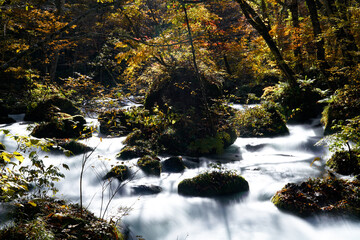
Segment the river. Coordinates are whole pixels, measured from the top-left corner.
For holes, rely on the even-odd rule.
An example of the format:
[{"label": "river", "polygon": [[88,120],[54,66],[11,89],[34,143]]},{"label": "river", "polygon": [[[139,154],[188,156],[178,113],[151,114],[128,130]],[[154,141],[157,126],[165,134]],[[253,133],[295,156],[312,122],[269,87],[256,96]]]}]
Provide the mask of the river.
[{"label": "river", "polygon": [[[86,160],[83,182],[83,205],[98,216],[102,215],[119,182],[115,180],[105,189],[108,182],[101,179],[113,165],[123,163],[130,167],[133,174],[131,181],[126,181],[114,195],[105,214],[106,218],[116,220],[121,216],[121,222],[129,226],[133,240],[135,235],[140,235],[147,240],[228,240],[313,239],[358,239],[360,235],[360,222],[343,217],[318,216],[304,219],[279,211],[270,201],[271,197],[287,183],[304,181],[310,177],[317,177],[327,173],[324,167],[327,151],[322,147],[315,147],[314,143],[320,139],[323,131],[317,118],[311,124],[289,125],[290,135],[276,138],[240,138],[221,155],[193,158],[182,156],[188,168],[182,173],[162,173],[160,177],[150,177],[143,174],[136,166],[137,159],[126,161],[115,160],[115,156],[123,146],[124,137],[116,138],[106,138],[96,133],[91,139],[82,140],[83,143],[96,148],[93,154],[85,159],[83,155],[69,157],[53,152],[40,154],[50,156],[44,160],[46,164],[59,165],[63,163],[69,165],[70,171],[64,171],[66,177],[56,184],[59,189],[57,196],[75,203],[80,201],[79,179],[82,161]],[[250,192],[243,194],[218,198],[183,197],[177,194],[177,185],[182,180],[196,175],[212,168],[212,163],[220,163],[223,168],[237,171],[249,182]],[[0,124],[0,128],[9,130],[14,134],[29,135],[28,123],[21,121],[23,115],[16,115],[18,122],[10,125]],[[162,187],[160,194],[139,194],[135,190],[138,185],[152,185]],[[15,143],[2,135],[0,141],[7,145],[9,152],[16,149]],[[92,124],[97,125],[96,119],[88,119]],[[311,164],[316,156],[322,159]],[[162,161],[167,156],[161,156]]]}]

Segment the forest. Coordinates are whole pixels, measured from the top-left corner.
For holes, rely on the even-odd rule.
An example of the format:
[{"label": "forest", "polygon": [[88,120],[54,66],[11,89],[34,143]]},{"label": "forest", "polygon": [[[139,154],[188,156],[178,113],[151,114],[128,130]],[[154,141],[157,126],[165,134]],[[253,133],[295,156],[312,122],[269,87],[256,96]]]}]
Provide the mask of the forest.
[{"label": "forest", "polygon": [[[121,240],[222,239],[322,239],[335,231],[330,226],[353,226],[337,230],[337,238],[360,235],[360,11],[360,0],[65,0],[0,0],[0,239],[117,239]],[[260,224],[258,220],[272,217],[287,223],[283,229],[270,223]],[[304,224],[314,224],[323,230],[308,237]],[[295,225],[302,234],[293,238],[286,235]],[[206,233],[206,224],[221,225],[225,222],[225,227],[215,228]],[[240,228],[245,221],[254,222],[253,228]],[[220,211],[223,220],[216,220]],[[256,203],[267,209],[256,208]]]}]

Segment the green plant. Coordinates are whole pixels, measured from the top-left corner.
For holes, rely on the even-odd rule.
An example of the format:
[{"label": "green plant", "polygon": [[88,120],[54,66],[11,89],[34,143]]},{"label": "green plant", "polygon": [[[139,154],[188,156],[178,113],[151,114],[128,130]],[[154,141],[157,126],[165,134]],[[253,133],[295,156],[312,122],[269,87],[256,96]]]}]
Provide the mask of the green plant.
[{"label": "green plant", "polygon": [[[12,135],[6,130],[1,130],[6,136],[11,138],[16,141],[18,145],[18,149],[13,152],[8,152],[5,150],[1,150],[0,161],[0,184],[1,190],[0,201],[13,201],[32,196],[44,197],[50,191],[56,194],[57,190],[54,183],[65,176],[60,171],[59,167],[52,165],[46,166],[41,158],[40,160],[38,153],[39,149],[43,151],[48,151],[50,146],[52,146],[52,142],[42,141],[37,139],[33,139],[25,136]],[[66,169],[70,168],[64,163],[62,167]],[[24,159],[29,159],[30,163],[24,163]]]}]

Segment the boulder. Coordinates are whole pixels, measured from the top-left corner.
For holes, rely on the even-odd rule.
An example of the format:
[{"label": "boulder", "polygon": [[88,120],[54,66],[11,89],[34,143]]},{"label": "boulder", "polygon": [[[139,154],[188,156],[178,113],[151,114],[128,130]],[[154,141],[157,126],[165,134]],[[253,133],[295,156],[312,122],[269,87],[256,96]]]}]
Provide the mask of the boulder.
[{"label": "boulder", "polygon": [[130,176],[130,171],[128,167],[124,165],[119,165],[115,166],[105,175],[103,179],[105,180],[111,178],[116,178],[120,181],[124,181],[128,179]]},{"label": "boulder", "polygon": [[86,153],[93,150],[94,149],[82,143],[75,141],[76,140],[72,140],[70,141],[59,141],[57,144],[58,146],[67,151],[71,154],[69,155],[77,155]]},{"label": "boulder", "polygon": [[128,120],[129,118],[126,114],[126,110],[121,109],[119,110],[115,110],[107,111],[103,113],[100,114],[98,118],[100,125],[100,133],[107,135],[118,136],[124,136],[131,132],[132,130],[132,126],[128,124]]},{"label": "boulder", "polygon": [[196,74],[192,68],[185,66],[178,66],[180,67],[175,67],[169,70],[168,76],[158,81],[154,82],[146,96],[144,105],[146,109],[151,110],[156,106],[165,111],[170,106],[175,112],[182,113],[187,112],[192,109],[195,112],[202,111],[204,104],[204,98],[202,90],[203,90],[208,102],[209,101],[214,98],[218,98],[221,94],[222,90],[221,91],[222,86],[221,82],[211,81],[203,77],[201,84],[196,75]]},{"label": "boulder", "polygon": [[134,145],[136,146],[126,146],[122,148],[120,152],[116,155],[116,158],[123,160],[128,160],[139,157],[142,157],[146,155],[152,155],[153,153],[154,152],[149,149],[144,147],[138,146]]},{"label": "boulder", "polygon": [[161,192],[162,190],[163,189],[159,186],[153,185],[135,185],[137,186],[132,186],[131,189],[132,189],[134,194],[141,195],[148,195],[157,194]]},{"label": "boulder", "polygon": [[54,96],[44,101],[38,103],[34,106],[30,107],[26,113],[24,119],[26,121],[51,121],[51,120],[56,114],[57,113],[66,113],[72,116],[76,115],[80,115],[81,113],[80,109],[75,106],[70,100],[58,96]]},{"label": "boulder", "polygon": [[83,124],[87,122],[83,117],[78,115],[73,117],[63,118],[54,118],[49,122],[43,122],[37,125],[32,131],[31,135],[38,138],[83,138],[90,137],[92,134],[91,129],[88,128]]},{"label": "boulder", "polygon": [[235,118],[234,123],[239,137],[272,137],[282,135],[288,135],[289,131],[286,125],[284,118],[281,114],[275,107],[266,105],[261,105],[255,107],[246,109],[238,112]]},{"label": "boulder", "polygon": [[164,172],[168,172],[177,173],[182,172],[185,170],[185,166],[181,156],[174,156],[176,157],[172,157],[165,159],[162,163],[162,169]]},{"label": "boulder", "polygon": [[228,195],[248,191],[249,187],[248,183],[242,176],[238,175],[231,171],[213,171],[209,172],[203,173],[195,177],[190,179],[186,179],[180,182],[178,186],[178,193],[182,195],[189,196],[211,197],[216,196]]},{"label": "boulder", "polygon": [[338,173],[344,175],[355,175],[360,174],[360,152],[358,151],[338,151],[340,152],[335,152],[327,162],[328,163],[325,164]]},{"label": "boulder", "polygon": [[160,159],[156,157],[153,157],[149,155],[147,155],[142,157],[138,160],[137,164],[146,174],[159,176],[161,172],[161,168]]},{"label": "boulder", "polygon": [[358,180],[350,181],[341,179],[337,179],[333,177],[329,177],[324,179],[318,178],[308,180],[300,184],[288,183],[283,189],[279,191],[272,197],[271,201],[281,210],[295,214],[303,217],[307,217],[312,215],[321,213],[344,214],[360,217],[360,211],[359,207],[360,201],[360,183]]}]

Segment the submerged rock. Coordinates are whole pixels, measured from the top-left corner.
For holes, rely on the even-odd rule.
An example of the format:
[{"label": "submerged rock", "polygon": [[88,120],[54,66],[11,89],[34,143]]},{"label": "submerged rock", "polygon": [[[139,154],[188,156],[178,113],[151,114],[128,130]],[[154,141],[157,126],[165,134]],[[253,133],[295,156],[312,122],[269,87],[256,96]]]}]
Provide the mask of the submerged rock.
[{"label": "submerged rock", "polygon": [[186,179],[180,182],[178,186],[178,193],[182,195],[191,196],[209,197],[233,194],[244,192],[249,190],[249,186],[247,181],[241,176],[234,173],[235,172],[228,171],[222,172],[215,171],[211,172],[207,172],[190,179]]},{"label": "submerged rock", "polygon": [[360,182],[357,180],[353,181],[349,181],[341,179],[329,178],[331,177],[323,179],[317,178],[309,180],[300,184],[288,183],[282,190],[277,192],[272,198],[271,201],[280,209],[304,217],[320,213],[346,214],[360,217],[360,211],[359,207],[360,201]]},{"label": "submerged rock", "polygon": [[159,186],[153,185],[136,185],[138,186],[133,186],[131,187],[133,191],[134,194],[143,195],[148,195],[157,194],[161,192],[162,190],[163,189]]}]

